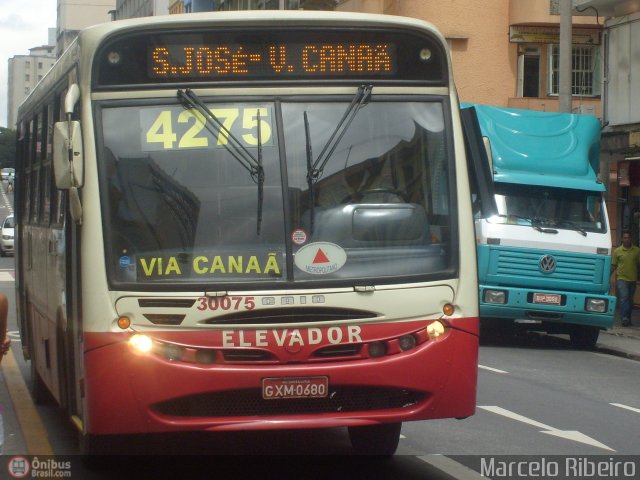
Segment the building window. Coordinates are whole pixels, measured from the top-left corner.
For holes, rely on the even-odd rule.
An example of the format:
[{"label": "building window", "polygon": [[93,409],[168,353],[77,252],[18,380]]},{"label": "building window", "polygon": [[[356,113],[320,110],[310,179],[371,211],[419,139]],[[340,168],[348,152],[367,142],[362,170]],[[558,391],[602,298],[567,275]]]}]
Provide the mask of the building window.
[{"label": "building window", "polygon": [[29,87],[25,87],[25,94],[29,94],[30,90],[30,89]]},{"label": "building window", "polygon": [[38,69],[40,69],[40,71],[43,67],[43,63],[42,62],[38,62]]},{"label": "building window", "polygon": [[535,98],[540,96],[541,51],[539,46],[531,45],[522,45],[518,47],[518,97],[530,97]]},{"label": "building window", "polygon": [[[596,60],[597,52],[597,47],[593,46],[572,46],[572,95],[581,96],[594,96],[599,94],[599,86],[597,80],[597,64]],[[549,56],[550,64],[549,73],[550,71],[550,95],[559,95],[559,45],[550,45],[551,51]]]},{"label": "building window", "polygon": [[30,74],[25,74],[25,81],[28,81],[26,82],[30,81]]}]

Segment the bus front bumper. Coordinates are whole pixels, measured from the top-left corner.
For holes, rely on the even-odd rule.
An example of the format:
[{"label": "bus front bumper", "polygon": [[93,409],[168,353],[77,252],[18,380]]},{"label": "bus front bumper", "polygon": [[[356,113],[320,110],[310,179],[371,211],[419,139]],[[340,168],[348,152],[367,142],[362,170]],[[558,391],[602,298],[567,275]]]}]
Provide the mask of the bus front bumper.
[{"label": "bus front bumper", "polygon": [[[257,430],[359,426],[437,418],[461,418],[473,415],[475,410],[478,350],[478,336],[464,328],[448,328],[442,336],[418,345],[411,350],[377,358],[278,365],[261,364],[201,365],[172,360],[156,354],[141,355],[133,352],[128,340],[131,335],[124,333],[85,333],[87,344],[101,344],[100,348],[91,348],[85,352],[85,433],[97,435],[157,432]],[[311,382],[323,377],[327,379],[328,391],[324,398],[264,399],[264,379],[300,379]],[[473,324],[477,326],[478,319],[463,319]],[[95,337],[109,336],[108,342]]]}]

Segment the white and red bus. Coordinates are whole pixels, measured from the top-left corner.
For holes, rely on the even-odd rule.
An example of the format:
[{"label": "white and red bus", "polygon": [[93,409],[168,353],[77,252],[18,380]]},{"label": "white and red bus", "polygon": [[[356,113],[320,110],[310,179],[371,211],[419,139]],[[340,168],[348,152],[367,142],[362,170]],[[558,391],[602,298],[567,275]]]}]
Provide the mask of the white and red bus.
[{"label": "white and red bus", "polygon": [[20,108],[18,125],[17,218],[17,303],[24,353],[31,360],[33,393],[37,401],[51,395],[78,426],[85,451],[99,453],[101,441],[115,434],[346,427],[357,452],[391,454],[397,449],[402,421],[472,416],[475,408],[478,346],[478,292],[471,184],[473,168],[465,138],[445,39],[431,24],[409,18],[329,12],[277,12],[271,11],[175,15],[112,22],[83,30]]}]

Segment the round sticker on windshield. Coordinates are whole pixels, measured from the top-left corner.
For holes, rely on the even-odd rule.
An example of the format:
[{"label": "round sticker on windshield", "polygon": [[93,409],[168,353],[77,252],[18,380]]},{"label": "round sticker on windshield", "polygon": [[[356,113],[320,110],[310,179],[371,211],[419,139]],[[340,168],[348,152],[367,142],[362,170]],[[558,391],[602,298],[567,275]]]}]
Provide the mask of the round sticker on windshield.
[{"label": "round sticker on windshield", "polygon": [[291,237],[294,244],[300,245],[304,244],[307,240],[307,236],[306,232],[302,229],[297,229],[293,231]]},{"label": "round sticker on windshield", "polygon": [[345,264],[347,259],[347,255],[344,249],[335,244],[327,242],[315,242],[302,247],[295,255],[295,264],[300,270],[313,275],[324,275],[333,273],[342,268]]}]

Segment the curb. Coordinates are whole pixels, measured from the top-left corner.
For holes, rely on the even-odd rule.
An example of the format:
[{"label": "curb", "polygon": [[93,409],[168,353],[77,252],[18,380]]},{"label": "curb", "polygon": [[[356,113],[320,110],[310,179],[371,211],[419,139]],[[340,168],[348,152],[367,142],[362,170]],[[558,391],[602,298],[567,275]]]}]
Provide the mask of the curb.
[{"label": "curb", "polygon": [[608,331],[602,331],[601,333],[618,337],[627,338],[636,340],[640,340],[640,335],[623,333],[624,332]]},{"label": "curb", "polygon": [[640,354],[610,347],[598,344],[596,346],[596,351],[602,353],[616,356],[626,358],[631,360],[640,361]]}]

